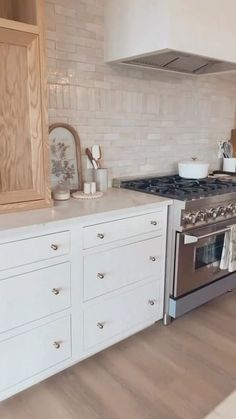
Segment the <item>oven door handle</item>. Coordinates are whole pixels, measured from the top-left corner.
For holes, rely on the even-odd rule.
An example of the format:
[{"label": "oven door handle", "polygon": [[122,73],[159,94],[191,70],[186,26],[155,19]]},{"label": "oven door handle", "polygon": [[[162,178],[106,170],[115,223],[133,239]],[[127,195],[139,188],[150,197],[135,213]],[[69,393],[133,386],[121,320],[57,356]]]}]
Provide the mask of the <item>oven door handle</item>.
[{"label": "oven door handle", "polygon": [[198,242],[198,240],[199,240],[213,236],[217,234],[217,235],[223,233],[230,231],[230,227],[229,227],[209,233],[201,236],[196,236],[185,234],[184,237],[184,244],[192,244]]}]

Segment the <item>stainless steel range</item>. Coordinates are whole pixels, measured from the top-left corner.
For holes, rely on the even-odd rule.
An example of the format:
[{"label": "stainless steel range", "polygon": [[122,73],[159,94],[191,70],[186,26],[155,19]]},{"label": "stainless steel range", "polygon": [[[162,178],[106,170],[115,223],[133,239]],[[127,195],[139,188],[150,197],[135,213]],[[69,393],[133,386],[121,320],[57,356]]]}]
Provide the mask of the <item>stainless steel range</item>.
[{"label": "stainless steel range", "polygon": [[173,199],[173,205],[169,208],[168,224],[166,279],[165,312],[164,321],[167,325],[171,318],[176,318],[204,303],[236,287],[236,273],[230,273],[226,270],[220,270],[220,264],[225,236],[231,225],[236,223],[236,178],[217,178],[211,177],[200,180],[190,180],[181,178],[176,175],[140,179],[124,180],[114,179],[114,186],[167,197]]}]

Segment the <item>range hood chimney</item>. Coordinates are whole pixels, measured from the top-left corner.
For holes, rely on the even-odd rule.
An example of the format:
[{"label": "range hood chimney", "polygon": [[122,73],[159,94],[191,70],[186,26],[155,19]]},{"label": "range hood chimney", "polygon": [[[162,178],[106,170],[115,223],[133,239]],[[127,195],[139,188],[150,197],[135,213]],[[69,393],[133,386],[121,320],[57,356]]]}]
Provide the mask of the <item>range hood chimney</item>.
[{"label": "range hood chimney", "polygon": [[105,61],[111,63],[115,62],[132,65],[196,75],[236,71],[236,26],[234,21],[236,14],[236,4],[235,0],[219,0],[165,0],[106,0],[105,35]]}]

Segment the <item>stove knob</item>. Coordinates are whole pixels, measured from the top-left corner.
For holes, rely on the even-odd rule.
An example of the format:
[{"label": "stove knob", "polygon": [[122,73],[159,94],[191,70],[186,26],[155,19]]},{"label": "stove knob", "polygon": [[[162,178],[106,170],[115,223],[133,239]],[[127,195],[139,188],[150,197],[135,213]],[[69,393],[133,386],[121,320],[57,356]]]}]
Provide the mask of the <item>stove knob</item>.
[{"label": "stove knob", "polygon": [[207,221],[207,213],[204,211],[198,211],[196,215],[197,219],[197,221],[201,221],[202,222]]},{"label": "stove knob", "polygon": [[217,215],[221,216],[225,216],[227,211],[226,207],[218,207],[217,210]]},{"label": "stove knob", "polygon": [[231,214],[235,214],[236,212],[236,204],[231,203],[231,205],[230,203],[227,207],[227,212]]},{"label": "stove knob", "polygon": [[185,222],[188,224],[195,224],[197,220],[197,215],[194,213],[190,213],[188,214],[187,214],[185,218]]},{"label": "stove knob", "polygon": [[216,219],[218,214],[217,215],[217,210],[214,208],[210,208],[208,211],[208,216],[211,218],[213,218],[213,220]]}]

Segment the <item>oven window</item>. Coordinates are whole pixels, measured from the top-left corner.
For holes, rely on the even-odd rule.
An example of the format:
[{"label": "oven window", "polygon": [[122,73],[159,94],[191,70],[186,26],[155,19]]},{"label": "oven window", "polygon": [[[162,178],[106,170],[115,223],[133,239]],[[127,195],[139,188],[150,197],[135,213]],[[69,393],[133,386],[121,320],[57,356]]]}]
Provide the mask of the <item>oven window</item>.
[{"label": "oven window", "polygon": [[224,239],[225,235],[224,233],[215,236],[215,239],[211,240],[209,243],[205,243],[204,246],[196,248],[195,269],[196,270],[207,266],[217,262],[220,262],[224,243]]}]

